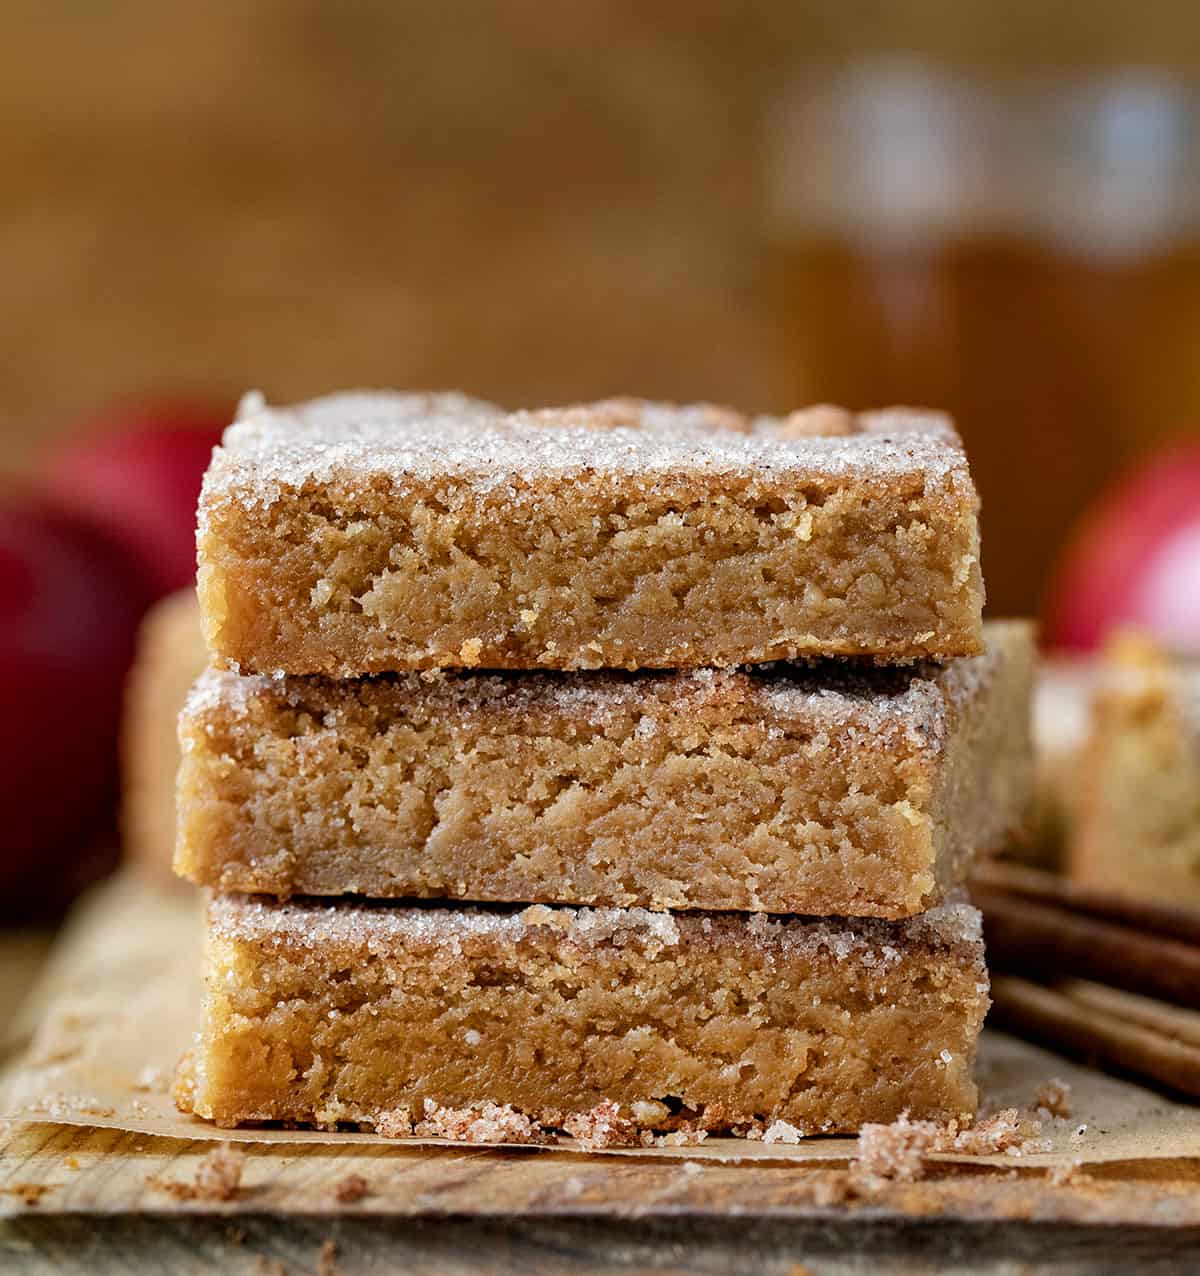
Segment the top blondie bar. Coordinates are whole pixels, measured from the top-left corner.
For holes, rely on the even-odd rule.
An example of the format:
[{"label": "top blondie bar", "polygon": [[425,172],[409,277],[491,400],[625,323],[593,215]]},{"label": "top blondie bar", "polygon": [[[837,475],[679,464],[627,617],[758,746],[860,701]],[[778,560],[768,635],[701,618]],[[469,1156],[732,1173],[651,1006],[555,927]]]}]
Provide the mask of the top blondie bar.
[{"label": "top blondie bar", "polygon": [[280,409],[247,395],[206,476],[199,509],[199,591],[206,637],[214,665],[259,673],[320,674],[335,677],[449,667],[509,669],[672,668],[733,665],[821,656],[858,656],[889,664],[974,654],[982,650],[978,501],[958,434],[942,414],[901,409],[857,414],[822,406],[778,418],[748,418],[729,408],[621,400],[514,414],[454,394],[353,393]]}]

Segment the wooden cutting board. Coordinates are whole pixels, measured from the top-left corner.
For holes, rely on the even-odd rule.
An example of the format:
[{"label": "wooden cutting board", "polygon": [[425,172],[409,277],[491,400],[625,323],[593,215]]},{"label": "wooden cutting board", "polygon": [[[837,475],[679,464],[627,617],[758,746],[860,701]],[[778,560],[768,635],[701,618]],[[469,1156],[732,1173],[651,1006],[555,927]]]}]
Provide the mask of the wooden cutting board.
[{"label": "wooden cutting board", "polygon": [[[0,1269],[37,1275],[53,1272],[495,1272],[738,1271],[770,1273],[893,1271],[1011,1271],[1058,1261],[1072,1270],[1153,1270],[1153,1264],[1200,1262],[1200,1159],[1117,1162],[1091,1168],[1080,1180],[1055,1187],[1040,1170],[935,1167],[926,1180],[844,1200],[844,1167],[798,1167],[783,1159],[742,1164],[586,1157],[531,1149],[498,1151],[358,1145],[246,1145],[241,1187],[229,1202],[185,1198],[212,1144],[83,1127],[16,1123],[0,1141]],[[339,1186],[355,1174],[366,1180],[367,1194],[353,1204],[339,1200]]]},{"label": "wooden cutting board", "polygon": [[[1090,1164],[1079,1180],[1057,1186],[1032,1165],[933,1165],[924,1180],[855,1196],[841,1161],[807,1162],[757,1144],[750,1162],[695,1155],[672,1159],[637,1153],[592,1157],[561,1149],[485,1149],[344,1141],[246,1143],[241,1186],[228,1202],[190,1197],[199,1166],[214,1146],[207,1140],[18,1119],[0,1126],[0,1271],[24,1272],[324,1272],[759,1272],[768,1273],[959,1270],[1009,1272],[1057,1261],[1069,1270],[1178,1268],[1192,1253],[1200,1270],[1200,1145],[1192,1158],[1186,1132],[1190,1108],[1164,1108],[1151,1096],[1133,1107],[1138,1126],[1173,1112],[1174,1152]],[[135,997],[150,958],[134,953],[125,971],[115,934],[138,933],[159,953],[182,943],[188,918],[117,885],[95,904],[91,932],[84,918],[65,939],[8,1038],[18,1048],[57,997],[69,1007],[97,1003],[88,980],[124,987],[122,1004],[135,1028],[150,1014]],[[1094,1095],[1080,1114],[1113,1139],[1114,1129]],[[339,1186],[357,1174],[369,1190],[354,1203],[339,1199]],[[1051,1063],[1043,1059],[1033,1071],[1043,1077]],[[167,935],[152,933],[156,916]]]}]

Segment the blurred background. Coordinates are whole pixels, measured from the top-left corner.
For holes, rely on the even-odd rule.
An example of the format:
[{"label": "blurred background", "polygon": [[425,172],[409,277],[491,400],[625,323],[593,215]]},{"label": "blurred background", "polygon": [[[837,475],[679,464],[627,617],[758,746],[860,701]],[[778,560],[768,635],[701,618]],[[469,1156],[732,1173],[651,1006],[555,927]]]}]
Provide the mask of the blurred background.
[{"label": "blurred background", "polygon": [[0,49],[0,460],[11,477],[0,527],[0,584],[8,617],[2,649],[9,822],[30,824],[25,880],[42,891],[48,843],[75,847],[111,798],[112,725],[136,619],[151,601],[188,581],[193,498],[208,450],[238,394],[252,386],[283,402],[347,386],[454,387],[516,407],[627,393],[779,411],[819,400],[864,407],[900,402],[945,407],[958,417],[984,501],[985,570],[992,612],[1044,614],[1049,642],[1086,647],[1129,612],[1185,647],[1200,630],[1200,16],[1195,3],[936,0],[841,4],[718,0],[427,1],[221,0],[186,7],[141,0],[7,0]]}]

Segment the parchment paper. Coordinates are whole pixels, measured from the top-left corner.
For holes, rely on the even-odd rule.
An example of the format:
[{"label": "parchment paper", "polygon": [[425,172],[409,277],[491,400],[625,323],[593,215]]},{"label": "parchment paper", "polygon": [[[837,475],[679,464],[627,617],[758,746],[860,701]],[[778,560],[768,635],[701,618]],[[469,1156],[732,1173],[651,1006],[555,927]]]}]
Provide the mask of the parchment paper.
[{"label": "parchment paper", "polygon": [[[174,1065],[199,1024],[201,923],[199,892],[166,888],[126,873],[99,888],[81,904],[14,1028],[18,1053],[5,1072],[0,1098],[0,1119],[108,1127],[165,1137],[296,1144],[355,1142],[446,1145],[445,1139],[388,1140],[373,1134],[257,1128],[227,1131],[176,1111],[168,1092]],[[1045,1122],[1041,1136],[1050,1142],[1050,1151],[982,1157],[942,1154],[939,1159],[986,1164],[1039,1166],[1170,1157],[1200,1157],[1200,1106],[1174,1101],[991,1030],[984,1033],[979,1069],[984,1111],[1007,1107],[1031,1111],[1038,1088],[1053,1076],[1071,1085],[1070,1119]],[[678,1148],[612,1149],[603,1154],[738,1160],[784,1158],[798,1163],[842,1160],[854,1154],[852,1138],[809,1138],[794,1146],[714,1136],[701,1145]],[[579,1151],[571,1139],[562,1139],[559,1149]]]}]

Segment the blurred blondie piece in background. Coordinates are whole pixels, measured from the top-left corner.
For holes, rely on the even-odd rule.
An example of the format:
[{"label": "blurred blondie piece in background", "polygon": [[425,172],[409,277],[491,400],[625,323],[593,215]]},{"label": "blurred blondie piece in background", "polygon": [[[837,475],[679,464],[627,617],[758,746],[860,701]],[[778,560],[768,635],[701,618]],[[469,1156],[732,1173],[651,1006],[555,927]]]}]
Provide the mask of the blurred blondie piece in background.
[{"label": "blurred blondie piece in background", "polygon": [[1110,642],[1095,676],[1087,738],[1076,766],[1077,788],[1067,859],[1070,876],[1088,884],[1126,890],[1179,903],[1200,903],[1200,662],[1171,657],[1146,636],[1127,632]]},{"label": "blurred blondie piece in background", "polygon": [[189,587],[167,596],[148,611],[139,632],[135,660],[128,677],[122,735],[122,842],[126,856],[140,868],[165,882],[173,882],[172,865],[176,818],[176,779],[181,761],[177,721],[189,691],[207,663],[195,590]]}]

